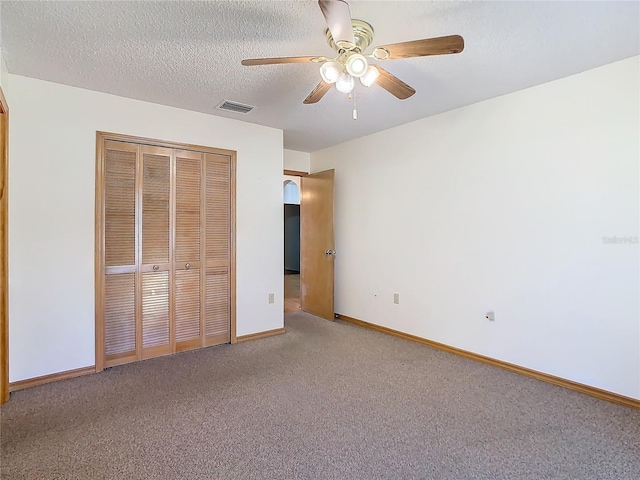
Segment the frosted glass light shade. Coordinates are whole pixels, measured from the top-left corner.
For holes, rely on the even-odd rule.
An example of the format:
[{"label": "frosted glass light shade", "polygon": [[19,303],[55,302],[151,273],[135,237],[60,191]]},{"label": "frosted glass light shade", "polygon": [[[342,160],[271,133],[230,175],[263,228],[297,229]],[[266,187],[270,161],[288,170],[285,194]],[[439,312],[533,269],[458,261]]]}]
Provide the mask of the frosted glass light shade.
[{"label": "frosted glass light shade", "polygon": [[360,80],[362,84],[368,87],[372,85],[375,82],[379,75],[379,70],[374,66],[369,66],[367,70],[364,75],[360,77]]},{"label": "frosted glass light shade", "polygon": [[368,67],[368,63],[366,59],[363,55],[355,53],[349,56],[346,62],[346,69],[348,73],[354,77],[360,77],[366,73]]},{"label": "frosted glass light shade", "polygon": [[349,74],[342,72],[336,82],[336,89],[342,93],[349,93],[353,90],[354,86],[354,78]]},{"label": "frosted glass light shade", "polygon": [[335,83],[342,72],[342,66],[337,62],[324,62],[320,68],[320,73],[322,78],[325,83],[331,84]]}]

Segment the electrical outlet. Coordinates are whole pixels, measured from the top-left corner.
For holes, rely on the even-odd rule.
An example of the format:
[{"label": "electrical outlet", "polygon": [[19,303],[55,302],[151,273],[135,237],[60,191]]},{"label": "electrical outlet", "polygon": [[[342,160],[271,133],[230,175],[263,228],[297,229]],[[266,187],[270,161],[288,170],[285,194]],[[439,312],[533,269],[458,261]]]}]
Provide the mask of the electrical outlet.
[{"label": "electrical outlet", "polygon": [[270,304],[274,304],[275,300],[275,294],[273,293],[269,293],[268,299],[268,303]]},{"label": "electrical outlet", "polygon": [[399,304],[399,293],[394,293],[394,297],[393,298],[394,304]]}]

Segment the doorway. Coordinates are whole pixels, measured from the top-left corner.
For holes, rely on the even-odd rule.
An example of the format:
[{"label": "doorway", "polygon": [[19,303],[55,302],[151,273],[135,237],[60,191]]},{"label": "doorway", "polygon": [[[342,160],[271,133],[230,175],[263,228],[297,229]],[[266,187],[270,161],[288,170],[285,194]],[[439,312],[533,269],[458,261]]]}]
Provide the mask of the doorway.
[{"label": "doorway", "polygon": [[310,174],[285,170],[283,184],[283,202],[285,206],[285,286],[285,298],[284,307],[285,313],[301,311],[329,320],[334,320],[334,261],[336,252],[334,242],[334,169]]},{"label": "doorway", "polygon": [[301,189],[301,181],[299,176],[293,176],[285,175],[283,183],[284,221],[284,312],[287,313],[300,311],[301,306],[300,301],[300,211]]}]

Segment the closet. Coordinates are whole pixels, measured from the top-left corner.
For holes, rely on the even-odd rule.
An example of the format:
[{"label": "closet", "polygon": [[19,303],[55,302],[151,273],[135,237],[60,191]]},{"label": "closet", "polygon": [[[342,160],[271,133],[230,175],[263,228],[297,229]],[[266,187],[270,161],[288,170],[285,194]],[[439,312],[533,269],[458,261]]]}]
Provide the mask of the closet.
[{"label": "closet", "polygon": [[192,349],[235,341],[234,218],[235,152],[210,148],[183,145],[98,132],[96,183],[96,369]]}]

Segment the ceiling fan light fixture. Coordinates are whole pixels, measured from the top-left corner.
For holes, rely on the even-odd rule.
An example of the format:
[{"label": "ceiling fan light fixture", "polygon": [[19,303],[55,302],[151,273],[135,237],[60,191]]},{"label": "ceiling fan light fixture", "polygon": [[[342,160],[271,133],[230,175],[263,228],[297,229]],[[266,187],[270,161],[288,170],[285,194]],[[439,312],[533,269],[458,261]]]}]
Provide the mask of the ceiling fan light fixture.
[{"label": "ceiling fan light fixture", "polygon": [[380,74],[380,70],[373,66],[374,65],[369,65],[369,67],[363,76],[360,77],[360,81],[365,87],[369,87],[374,84]]},{"label": "ceiling fan light fixture", "polygon": [[353,89],[355,84],[353,76],[347,73],[342,72],[340,75],[336,82],[335,82],[337,90],[342,93],[350,93]]},{"label": "ceiling fan light fixture", "polygon": [[323,63],[320,69],[320,74],[324,82],[331,84],[335,83],[338,79],[343,70],[340,63],[333,61]]},{"label": "ceiling fan light fixture", "polygon": [[360,77],[366,73],[368,67],[368,63],[366,59],[363,55],[358,53],[354,53],[347,58],[346,65],[346,69],[348,73],[354,77]]}]

